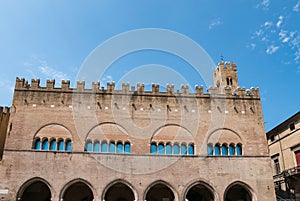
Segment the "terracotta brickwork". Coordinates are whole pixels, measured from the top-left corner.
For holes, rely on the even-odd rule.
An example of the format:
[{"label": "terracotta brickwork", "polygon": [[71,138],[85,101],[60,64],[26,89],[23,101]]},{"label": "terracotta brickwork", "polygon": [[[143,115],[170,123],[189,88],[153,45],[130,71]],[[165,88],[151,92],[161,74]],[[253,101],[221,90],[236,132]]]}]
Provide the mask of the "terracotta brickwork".
[{"label": "terracotta brickwork", "polygon": [[5,141],[7,132],[8,125],[10,113],[10,108],[6,107],[0,107],[0,159],[1,161],[2,157],[4,146]]},{"label": "terracotta brickwork", "polygon": [[[52,200],[66,200],[67,188],[76,181],[84,183],[90,189],[94,200],[114,200],[108,196],[110,192],[125,192],[123,185],[129,187],[135,200],[151,200],[157,189],[163,188],[162,192],[173,195],[163,199],[182,201],[190,196],[188,192],[197,184],[210,190],[212,200],[223,201],[232,188],[237,185],[243,188],[250,195],[244,200],[259,201],[271,201],[275,200],[270,161],[264,127],[258,88],[245,89],[238,87],[236,64],[220,62],[214,76],[216,86],[208,88],[208,93],[203,93],[203,87],[195,87],[195,93],[190,93],[188,86],[183,86],[180,91],[174,92],[174,86],[167,86],[165,91],[160,91],[159,85],[152,85],[152,91],[145,91],[143,83],[134,87],[124,83],[119,90],[115,89],[114,83],[110,83],[104,88],[98,83],[93,83],[91,89],[85,89],[85,82],[77,82],[76,88],[70,88],[70,81],[62,81],[62,87],[55,87],[55,81],[48,80],[45,87],[40,86],[40,80],[31,80],[30,84],[26,80],[17,78],[14,93],[12,112],[9,122],[13,127],[6,139],[4,155],[0,165],[0,189],[8,189],[7,194],[3,194],[2,200],[21,200],[27,186],[33,181],[43,181],[50,190]],[[103,144],[107,143],[109,147],[114,146],[130,144],[130,153],[109,153],[97,152],[95,146],[91,152],[87,142]],[[50,150],[42,150],[45,138],[50,142],[63,142],[65,146],[71,141],[71,151]],[[190,150],[185,153],[174,154],[175,150],[168,154],[167,145],[173,148],[178,144],[180,150],[184,146]],[[227,148],[241,146],[241,152],[223,154],[222,145]],[[208,144],[220,145],[220,155],[215,152],[208,155]],[[150,153],[153,142],[161,153]],[[115,188],[110,191],[109,187],[116,183]],[[41,140],[41,148],[36,144]],[[129,199],[129,193],[123,200]],[[208,192],[202,195],[209,197]],[[227,77],[233,80],[227,82]]]}]

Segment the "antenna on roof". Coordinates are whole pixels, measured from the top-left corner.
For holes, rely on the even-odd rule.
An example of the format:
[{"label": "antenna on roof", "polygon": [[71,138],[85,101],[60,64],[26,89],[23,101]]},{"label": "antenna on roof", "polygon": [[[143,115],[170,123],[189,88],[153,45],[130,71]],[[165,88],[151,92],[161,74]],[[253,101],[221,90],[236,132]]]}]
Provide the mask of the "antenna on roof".
[{"label": "antenna on roof", "polygon": [[224,57],[221,53],[220,59],[221,57],[221,61],[224,61]]}]

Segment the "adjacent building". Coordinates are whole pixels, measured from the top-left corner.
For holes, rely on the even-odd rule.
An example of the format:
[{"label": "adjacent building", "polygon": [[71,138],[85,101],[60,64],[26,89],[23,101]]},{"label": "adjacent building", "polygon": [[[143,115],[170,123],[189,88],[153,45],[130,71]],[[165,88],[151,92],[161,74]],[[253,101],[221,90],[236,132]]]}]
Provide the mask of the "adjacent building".
[{"label": "adjacent building", "polygon": [[45,86],[40,86],[40,79],[32,79],[30,83],[24,79],[16,79],[14,94],[6,135],[4,150],[0,164],[0,201],[38,201],[42,200],[49,201],[131,201],[136,200],[159,201],[275,201],[275,196],[271,165],[265,133],[260,97],[258,88],[247,89],[238,87],[238,81],[236,64],[221,61],[214,72],[214,86],[209,88],[207,93],[203,93],[203,87],[197,86],[192,94],[187,86],[182,86],[181,91],[174,91],[174,86],[167,86],[165,91],[161,90],[159,85],[152,84],[152,90],[146,92],[144,84],[139,84],[135,87],[124,83],[121,89],[115,89],[114,83],[108,83],[105,88],[98,83],[92,83],[92,88],[87,89],[84,82],[77,82],[76,88],[70,88],[70,81],[62,81],[61,87],[55,87],[55,80],[48,80]]},{"label": "adjacent building", "polygon": [[295,199],[300,200],[300,112],[298,112],[292,116],[268,132],[267,133],[268,144],[273,166],[273,175],[276,191],[277,196],[283,198]]}]

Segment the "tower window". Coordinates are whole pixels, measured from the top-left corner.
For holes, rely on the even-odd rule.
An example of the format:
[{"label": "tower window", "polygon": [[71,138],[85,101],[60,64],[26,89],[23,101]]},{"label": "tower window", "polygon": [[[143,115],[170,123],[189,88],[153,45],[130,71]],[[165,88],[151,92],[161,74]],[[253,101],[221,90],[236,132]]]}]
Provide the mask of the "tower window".
[{"label": "tower window", "polygon": [[231,77],[227,77],[226,80],[228,86],[232,86],[233,82],[232,83],[232,78]]}]

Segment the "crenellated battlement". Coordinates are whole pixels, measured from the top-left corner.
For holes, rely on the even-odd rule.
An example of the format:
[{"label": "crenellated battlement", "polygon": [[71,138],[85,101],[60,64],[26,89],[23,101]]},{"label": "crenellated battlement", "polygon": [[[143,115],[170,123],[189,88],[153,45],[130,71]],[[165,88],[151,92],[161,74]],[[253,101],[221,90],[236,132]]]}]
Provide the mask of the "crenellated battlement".
[{"label": "crenellated battlement", "polygon": [[[203,86],[195,86],[194,93],[190,93],[189,85],[182,85],[180,89],[175,92],[174,85],[166,85],[165,91],[160,91],[160,84],[152,84],[152,90],[150,91],[145,90],[145,84],[137,83],[136,87],[129,84],[131,83],[122,83],[122,89],[115,89],[115,82],[108,82],[105,89],[103,86],[100,86],[100,82],[92,82],[92,88],[86,88],[85,81],[77,81],[75,89],[70,87],[70,80],[62,80],[61,87],[55,87],[55,80],[46,80],[46,86],[44,87],[40,85],[40,79],[31,79],[31,83],[29,85],[28,81],[23,78],[16,77],[15,91],[34,91],[47,92],[68,93],[72,92],[73,93],[100,93],[121,94],[130,94],[132,93],[144,95],[158,95],[162,96],[175,95],[197,97],[201,97],[203,96],[208,97],[212,95],[215,96],[220,95],[233,98],[236,97],[242,97],[259,98],[259,89],[255,88],[247,89],[238,87],[234,88],[228,86],[224,86],[223,89],[224,93],[220,94],[219,88],[215,87],[209,87],[207,90],[208,94],[203,92]],[[231,68],[236,65],[231,64]],[[227,62],[226,65],[230,65]]]},{"label": "crenellated battlement", "polygon": [[235,62],[226,62],[222,61],[218,63],[216,71],[217,70],[237,70],[237,66]]},{"label": "crenellated battlement", "polygon": [[11,113],[10,112],[10,108],[8,107],[4,107],[0,106],[0,116],[7,114]]}]

